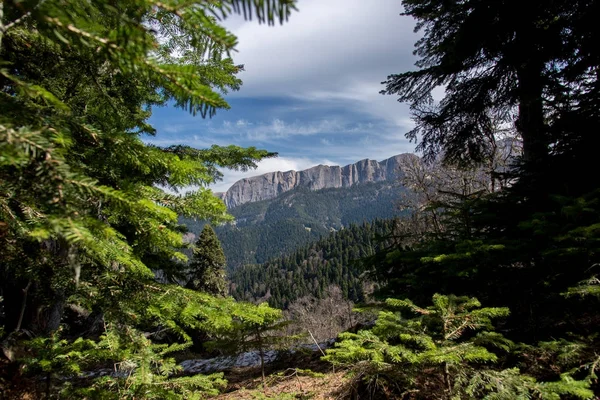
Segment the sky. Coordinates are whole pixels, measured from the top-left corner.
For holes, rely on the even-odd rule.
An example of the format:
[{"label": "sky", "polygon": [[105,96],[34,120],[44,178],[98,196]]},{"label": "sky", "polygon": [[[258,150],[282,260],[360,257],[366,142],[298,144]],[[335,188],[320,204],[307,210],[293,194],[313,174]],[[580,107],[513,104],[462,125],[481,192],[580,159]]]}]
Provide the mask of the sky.
[{"label": "sky", "polygon": [[224,171],[224,179],[211,187],[215,191],[224,191],[239,179],[274,171],[302,170],[318,164],[333,165],[346,165],[366,158],[380,160],[399,154],[414,151],[415,144],[408,141],[404,136],[413,126],[407,105],[397,102],[395,97],[378,94],[384,87],[381,83],[390,74],[413,70],[416,59],[412,52],[419,35],[413,32],[415,23],[412,18],[401,16],[401,0],[298,0],[298,11],[293,13],[287,23],[273,27],[235,17],[226,20],[224,25],[238,37],[239,43],[233,57],[236,64],[244,64],[246,70],[239,75],[244,82],[240,91],[229,93],[225,98],[231,106],[231,110],[219,110],[213,119],[205,119],[171,107],[154,108],[150,121],[157,130],[157,135],[146,141],[158,145],[184,144],[199,148],[233,144],[245,147],[252,146],[279,153],[278,157],[260,162],[257,169],[246,172]]}]

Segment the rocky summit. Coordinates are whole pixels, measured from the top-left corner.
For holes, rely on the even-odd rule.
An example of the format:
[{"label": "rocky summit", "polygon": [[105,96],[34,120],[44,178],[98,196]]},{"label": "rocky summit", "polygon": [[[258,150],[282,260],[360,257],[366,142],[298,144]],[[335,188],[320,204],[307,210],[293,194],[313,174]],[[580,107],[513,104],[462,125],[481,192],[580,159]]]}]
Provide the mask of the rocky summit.
[{"label": "rocky summit", "polygon": [[405,154],[397,155],[382,161],[365,159],[345,166],[334,166],[320,165],[301,171],[279,171],[240,180],[235,183],[224,193],[215,194],[223,199],[229,209],[246,203],[272,199],[281,194],[299,187],[304,187],[314,191],[329,188],[343,188],[362,183],[385,181],[395,181],[403,175],[400,165],[403,159],[411,157],[418,157],[413,154]]}]

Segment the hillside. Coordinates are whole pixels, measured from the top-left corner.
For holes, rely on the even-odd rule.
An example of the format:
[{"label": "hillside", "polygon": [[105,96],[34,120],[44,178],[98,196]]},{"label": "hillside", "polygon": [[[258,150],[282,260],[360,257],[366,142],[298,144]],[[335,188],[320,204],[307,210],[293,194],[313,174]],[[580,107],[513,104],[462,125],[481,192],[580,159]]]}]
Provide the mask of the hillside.
[{"label": "hillside", "polygon": [[376,220],[372,223],[354,224],[307,246],[301,248],[289,254],[263,264],[243,266],[230,274],[231,288],[230,292],[236,299],[254,301],[259,299],[267,301],[272,307],[287,308],[290,303],[299,298],[308,295],[322,297],[330,285],[340,286],[343,297],[356,302],[365,301],[365,294],[371,287],[362,275],[364,271],[358,259],[372,255],[380,250],[388,243],[380,238],[390,235],[395,220]]}]

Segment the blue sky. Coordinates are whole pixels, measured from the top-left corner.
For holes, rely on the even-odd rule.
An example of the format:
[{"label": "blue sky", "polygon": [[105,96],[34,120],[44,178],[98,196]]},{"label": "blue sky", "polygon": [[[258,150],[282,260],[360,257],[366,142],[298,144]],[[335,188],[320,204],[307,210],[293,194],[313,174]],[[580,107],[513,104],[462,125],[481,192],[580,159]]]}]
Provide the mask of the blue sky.
[{"label": "blue sky", "polygon": [[224,191],[238,179],[277,170],[304,169],[317,164],[343,165],[367,158],[381,160],[400,153],[413,152],[414,144],[407,141],[404,135],[412,126],[407,105],[398,103],[394,97],[380,95],[381,82],[390,74],[414,69],[413,43],[419,38],[414,32],[414,20],[399,15],[402,11],[400,0],[298,0],[299,11],[291,16],[289,22],[281,26],[269,27],[235,17],[225,21],[226,27],[238,36],[239,43],[233,56],[235,63],[246,65],[240,76],[244,83],[240,91],[225,96],[232,109],[219,111],[215,117],[205,120],[170,107],[154,109],[151,122],[158,130],[157,136],[148,140],[158,145],[181,143],[201,148],[214,144],[225,145],[255,146],[279,153],[279,158],[262,161],[258,169],[247,172],[225,171],[224,180],[212,188],[216,191]]}]

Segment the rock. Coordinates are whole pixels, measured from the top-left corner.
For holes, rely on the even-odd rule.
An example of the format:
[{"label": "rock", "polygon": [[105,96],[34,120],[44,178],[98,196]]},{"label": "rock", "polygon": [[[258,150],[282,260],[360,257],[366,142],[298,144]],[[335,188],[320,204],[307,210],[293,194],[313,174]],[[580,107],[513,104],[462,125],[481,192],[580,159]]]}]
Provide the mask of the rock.
[{"label": "rock", "polygon": [[283,193],[299,187],[304,187],[314,191],[329,188],[340,188],[369,182],[394,181],[402,177],[402,172],[400,165],[403,159],[417,156],[408,153],[395,156],[380,162],[366,159],[343,167],[320,165],[301,171],[274,172],[254,177],[243,179],[234,183],[226,193],[216,193],[225,203],[229,209],[249,202],[255,202],[274,198]]},{"label": "rock", "polygon": [[[258,351],[253,351],[240,354],[236,356],[224,356],[208,359],[193,359],[182,361],[180,364],[185,375],[211,373],[223,371],[232,368],[236,368],[255,367],[260,365],[260,355]],[[82,372],[77,376],[80,378],[96,378],[106,376],[110,376],[118,378],[126,378],[135,371],[135,364],[120,363],[118,368],[112,369],[106,368]],[[336,339],[329,339],[328,341],[317,344],[302,344],[286,351],[292,353],[302,349],[313,352],[320,351],[332,346]],[[286,353],[285,351],[281,352],[274,350],[268,350],[264,352],[264,360],[265,364],[272,363],[281,355]],[[65,380],[69,377],[59,377],[59,379]]]},{"label": "rock", "polygon": [[[209,373],[213,372],[222,371],[231,368],[236,368],[251,367],[260,365],[260,354],[256,351],[251,352],[246,352],[236,356],[227,357],[227,356],[218,357],[210,359],[203,359],[185,360],[180,364],[185,374]],[[277,351],[271,350],[264,352],[264,362],[267,363],[273,362],[277,357]]]},{"label": "rock", "polygon": [[[208,359],[198,359],[186,360],[180,363],[184,374],[210,373],[223,371],[232,368],[236,368],[255,367],[260,365],[260,355],[258,351],[241,353],[237,356],[224,356]],[[319,346],[312,344],[299,345],[287,351],[293,353],[301,349],[314,352],[322,350],[332,346],[336,339],[331,339],[327,341],[319,344]],[[275,350],[269,350],[264,352],[264,360],[265,364],[274,362],[282,353]]]}]

